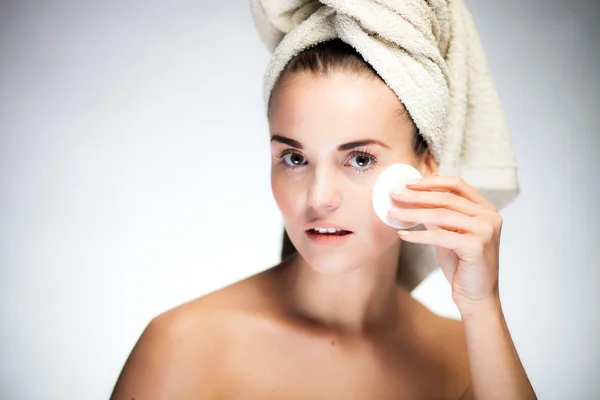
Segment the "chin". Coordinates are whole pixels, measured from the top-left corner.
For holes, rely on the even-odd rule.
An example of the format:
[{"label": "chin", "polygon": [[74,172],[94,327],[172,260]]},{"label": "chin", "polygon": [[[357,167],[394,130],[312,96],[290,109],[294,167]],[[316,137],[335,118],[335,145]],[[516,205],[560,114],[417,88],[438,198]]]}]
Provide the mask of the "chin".
[{"label": "chin", "polygon": [[310,267],[317,272],[327,274],[340,274],[355,271],[365,264],[364,260],[359,259],[356,257],[356,253],[350,253],[342,251],[330,250],[326,252],[303,251],[299,250],[299,253]]}]

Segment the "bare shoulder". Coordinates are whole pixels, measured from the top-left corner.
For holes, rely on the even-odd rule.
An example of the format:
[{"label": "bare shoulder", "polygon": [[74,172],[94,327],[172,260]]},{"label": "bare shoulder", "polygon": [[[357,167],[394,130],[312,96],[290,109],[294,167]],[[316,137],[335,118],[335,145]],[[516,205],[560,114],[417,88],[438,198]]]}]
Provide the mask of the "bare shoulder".
[{"label": "bare shoulder", "polygon": [[460,399],[469,398],[469,388],[471,384],[470,371],[465,333],[462,321],[452,318],[445,317],[434,313],[415,299],[413,306],[416,322],[416,332],[429,358],[435,361],[446,378],[446,391],[461,394]]},{"label": "bare shoulder", "polygon": [[180,399],[204,397],[220,397],[225,389],[227,380],[229,355],[237,339],[244,334],[243,329],[252,329],[252,320],[265,319],[265,296],[261,296],[261,287],[266,284],[261,273],[176,307],[157,316],[149,323],[135,345],[125,364],[111,396],[111,400],[132,399],[169,399],[176,398]]}]

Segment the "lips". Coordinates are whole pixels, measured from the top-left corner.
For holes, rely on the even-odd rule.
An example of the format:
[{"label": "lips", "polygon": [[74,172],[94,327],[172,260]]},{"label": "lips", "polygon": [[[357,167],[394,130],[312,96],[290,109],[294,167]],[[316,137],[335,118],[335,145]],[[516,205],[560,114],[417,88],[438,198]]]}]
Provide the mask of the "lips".
[{"label": "lips", "polygon": [[306,226],[305,229],[307,232],[316,228],[322,229],[326,229],[335,228],[336,230],[343,231],[350,233],[354,232],[348,228],[328,220],[316,220],[318,221],[314,221]]},{"label": "lips", "polygon": [[309,239],[319,246],[341,246],[345,243],[349,242],[353,236],[353,232],[345,230],[338,234],[334,233],[335,234],[323,233],[325,234],[319,233],[312,229],[308,229],[306,233]]},{"label": "lips", "polygon": [[334,232],[321,232],[313,229],[309,229],[308,231],[307,229],[307,233],[317,235],[321,235],[338,236],[342,236],[347,235],[352,233],[352,232],[345,230],[337,230]]}]

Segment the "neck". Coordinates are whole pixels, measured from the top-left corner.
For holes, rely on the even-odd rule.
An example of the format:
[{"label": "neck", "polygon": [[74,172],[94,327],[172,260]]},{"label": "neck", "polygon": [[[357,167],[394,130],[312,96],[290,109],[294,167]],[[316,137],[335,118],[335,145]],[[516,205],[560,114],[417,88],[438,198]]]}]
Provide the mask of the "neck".
[{"label": "neck", "polygon": [[291,300],[289,304],[293,313],[302,318],[345,335],[364,335],[373,330],[379,331],[394,327],[399,317],[398,288],[396,284],[397,262],[400,250],[399,241],[373,262],[349,272],[336,274],[327,274],[316,271],[298,254],[291,258],[286,269],[288,295]]}]

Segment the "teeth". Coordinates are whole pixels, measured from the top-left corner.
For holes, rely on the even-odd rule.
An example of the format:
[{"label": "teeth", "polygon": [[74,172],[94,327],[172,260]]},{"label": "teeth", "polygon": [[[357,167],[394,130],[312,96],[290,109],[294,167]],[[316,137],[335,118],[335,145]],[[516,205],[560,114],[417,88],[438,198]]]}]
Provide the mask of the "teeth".
[{"label": "teeth", "polygon": [[333,233],[339,232],[343,231],[335,228],[314,228],[312,229],[320,233]]}]

